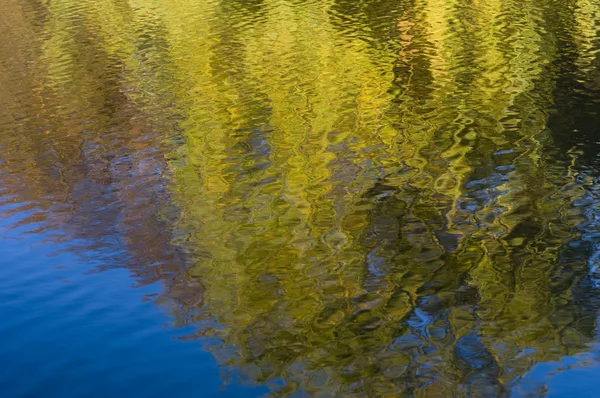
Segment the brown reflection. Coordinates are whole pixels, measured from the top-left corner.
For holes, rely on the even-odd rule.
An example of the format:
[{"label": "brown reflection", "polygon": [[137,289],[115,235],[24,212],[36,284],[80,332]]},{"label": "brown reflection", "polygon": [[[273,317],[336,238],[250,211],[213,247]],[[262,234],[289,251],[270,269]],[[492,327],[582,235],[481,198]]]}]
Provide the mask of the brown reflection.
[{"label": "brown reflection", "polygon": [[[176,134],[174,118],[161,120],[151,107],[144,108],[135,98],[141,82],[132,82],[132,74],[142,74],[148,66],[143,63],[135,71],[129,70],[121,54],[112,53],[93,31],[97,28],[87,20],[85,5],[77,9],[67,2],[57,2],[47,6],[9,2],[2,15],[3,24],[10,27],[11,34],[0,37],[0,52],[12,55],[4,59],[0,75],[3,95],[0,144],[2,148],[3,205],[12,205],[6,213],[23,215],[13,227],[26,228],[30,234],[47,230],[58,232],[56,239],[73,242],[71,250],[96,248],[106,257],[99,259],[106,266],[129,266],[142,284],[162,281],[182,268],[182,256],[172,244],[169,222],[175,214],[168,207],[168,172],[165,157],[174,146],[168,139]],[[146,62],[168,61],[165,48],[159,48],[160,31],[149,22],[139,22],[138,55],[148,58]],[[49,51],[55,40],[60,40],[61,53]],[[56,30],[55,25],[70,25],[67,31]],[[175,114],[162,108],[163,115]]]}]

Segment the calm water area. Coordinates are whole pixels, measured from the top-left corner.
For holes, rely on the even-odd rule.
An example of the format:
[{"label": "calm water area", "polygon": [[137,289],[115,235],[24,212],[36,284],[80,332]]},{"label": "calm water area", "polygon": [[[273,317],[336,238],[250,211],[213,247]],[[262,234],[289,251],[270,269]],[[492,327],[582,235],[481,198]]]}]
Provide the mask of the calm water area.
[{"label": "calm water area", "polygon": [[0,397],[295,397],[599,397],[600,389],[600,0],[1,0],[0,5]]}]

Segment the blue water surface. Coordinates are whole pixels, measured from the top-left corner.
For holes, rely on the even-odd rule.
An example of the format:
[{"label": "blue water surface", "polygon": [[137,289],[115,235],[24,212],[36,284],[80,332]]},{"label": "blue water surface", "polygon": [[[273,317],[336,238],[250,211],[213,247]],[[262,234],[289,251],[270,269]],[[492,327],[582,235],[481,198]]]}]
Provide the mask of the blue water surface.
[{"label": "blue water surface", "polygon": [[24,214],[18,213],[0,220],[0,361],[0,396],[6,398],[29,397],[222,397],[259,396],[267,393],[269,389],[238,383],[235,372],[226,374],[218,368],[215,359],[196,341],[184,342],[179,338],[193,331],[193,327],[174,328],[169,325],[173,322],[166,309],[153,302],[163,289],[160,283],[140,286],[127,270],[116,268],[98,271],[104,264],[94,258],[106,258],[108,254],[95,251],[72,252],[67,249],[75,242],[57,243],[50,231],[32,233],[35,226],[29,223],[26,227],[11,228]]}]

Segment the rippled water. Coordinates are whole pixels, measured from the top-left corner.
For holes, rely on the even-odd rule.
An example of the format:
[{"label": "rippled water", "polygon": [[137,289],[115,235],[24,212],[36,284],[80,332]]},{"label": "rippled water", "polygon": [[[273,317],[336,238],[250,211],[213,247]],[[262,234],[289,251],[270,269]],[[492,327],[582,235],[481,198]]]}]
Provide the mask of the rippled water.
[{"label": "rippled water", "polygon": [[600,381],[600,0],[372,0],[5,0],[0,13],[0,357],[1,397],[200,396],[502,396],[596,396]]}]

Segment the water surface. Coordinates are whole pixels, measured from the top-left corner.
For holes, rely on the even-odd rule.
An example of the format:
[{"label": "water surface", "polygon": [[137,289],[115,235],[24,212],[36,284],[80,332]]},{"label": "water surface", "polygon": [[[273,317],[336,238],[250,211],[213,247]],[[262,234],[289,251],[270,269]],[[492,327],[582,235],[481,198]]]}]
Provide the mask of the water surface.
[{"label": "water surface", "polygon": [[5,0],[0,15],[0,265],[0,359],[0,392],[2,396],[273,396],[592,396],[598,385],[600,285],[600,2],[596,0],[362,0]]}]

